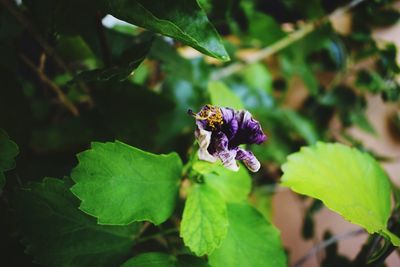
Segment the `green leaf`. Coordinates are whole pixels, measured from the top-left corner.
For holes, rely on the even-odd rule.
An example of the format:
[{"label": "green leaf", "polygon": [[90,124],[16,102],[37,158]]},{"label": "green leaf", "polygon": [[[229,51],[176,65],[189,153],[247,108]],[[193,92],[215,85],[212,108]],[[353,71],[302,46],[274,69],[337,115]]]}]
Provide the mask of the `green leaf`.
[{"label": "green leaf", "polygon": [[23,242],[26,246],[26,252],[34,256],[36,262],[44,266],[113,266],[121,263],[130,252],[134,242],[134,238],[139,229],[139,224],[135,223],[128,226],[102,226],[97,224],[95,219],[81,212],[77,207],[79,202],[68,189],[73,183],[68,179],[61,180],[52,178],[46,178],[40,183],[31,183],[29,187],[16,192],[17,212],[23,237]]},{"label": "green leaf", "polygon": [[228,204],[228,210],[229,226],[227,235],[220,247],[215,250],[209,257],[210,265],[214,267],[232,267],[236,266],[257,267],[261,266],[266,267],[281,267],[286,266],[286,260],[284,252],[281,245],[280,236],[278,230],[271,224],[256,210],[248,204]]},{"label": "green leaf", "polygon": [[121,267],[205,267],[209,266],[205,260],[189,255],[180,255],[176,257],[172,255],[167,254],[158,252],[147,252],[149,253],[144,253],[134,257],[125,262]]},{"label": "green leaf", "polygon": [[249,86],[265,91],[269,93],[272,93],[272,75],[268,69],[267,70],[266,66],[260,63],[255,63],[249,65],[241,71],[241,75],[242,75],[245,83]]},{"label": "green leaf", "polygon": [[350,121],[355,124],[363,130],[366,131],[366,132],[374,135],[377,136],[377,133],[374,127],[371,123],[366,116],[365,112],[362,110],[356,110],[352,112],[350,112],[349,117]]},{"label": "green leaf", "polygon": [[104,143],[92,143],[92,148],[78,155],[79,165],[72,171],[72,178],[76,183],[70,190],[82,201],[80,207],[82,211],[98,218],[98,224],[126,225],[134,221],[141,221],[146,220],[158,225],[166,220],[172,213],[175,207],[181,174],[182,164],[179,156],[175,153],[164,155],[155,155],[117,141]]},{"label": "green leaf", "polygon": [[179,1],[175,0],[158,1],[152,0],[137,0],[133,1],[127,0],[105,0],[107,7],[107,12],[120,19],[138,26],[143,27],[152,31],[175,38],[207,55],[223,60],[229,60],[229,57],[223,45],[220,37],[208,19],[204,11],[201,9],[196,0]]},{"label": "green leaf", "polygon": [[166,254],[164,253],[154,252],[150,252],[148,253],[144,253],[134,257],[130,259],[120,266],[123,267],[172,267],[176,266],[175,263],[175,259],[173,255]]},{"label": "green leaf", "polygon": [[371,156],[367,154],[341,144],[328,144],[319,142],[315,146],[309,147],[303,147],[300,151],[289,156],[287,162],[282,167],[284,174],[282,177],[282,185],[290,187],[293,191],[313,197],[322,200],[327,207],[340,214],[346,219],[365,228],[369,233],[373,233],[377,232],[389,237],[394,245],[400,245],[400,239],[389,231],[386,227],[387,222],[390,215],[390,184],[387,176],[384,171],[380,166]]},{"label": "green leaf", "polygon": [[284,122],[288,123],[288,126],[292,128],[298,133],[306,140],[308,144],[313,144],[317,142],[319,138],[315,125],[309,120],[298,113],[288,109],[282,109],[280,114],[284,117]]},{"label": "green leaf", "polygon": [[4,130],[0,129],[0,171],[7,171],[14,168],[15,166],[15,157],[18,155],[19,151],[18,147],[14,142],[10,140],[7,134]]},{"label": "green leaf", "polygon": [[[151,47],[153,39],[153,33],[145,32],[135,37],[129,36],[130,42],[128,47],[126,47],[119,57],[112,62],[112,66],[99,69],[84,71],[78,74],[75,78],[75,80],[84,81],[122,81],[126,79],[133,74],[134,70],[139,66],[146,57]],[[122,39],[121,37],[118,39]]]},{"label": "green leaf", "polygon": [[18,147],[14,142],[10,140],[6,132],[1,129],[0,130],[0,190],[2,189],[5,184],[5,176],[3,172],[13,169],[15,166],[15,157],[18,155],[19,151]]},{"label": "green leaf", "polygon": [[211,163],[204,161],[196,161],[193,165],[193,170],[202,175],[203,175],[204,181],[206,185],[212,188],[220,194],[226,202],[238,202],[245,201],[248,197],[251,190],[251,178],[246,168],[243,166],[240,167],[239,171],[235,172],[230,170],[223,167],[221,163]]},{"label": "green leaf", "polygon": [[227,215],[226,205],[219,193],[205,184],[195,184],[186,201],[181,224],[180,235],[183,238],[185,245],[189,247],[196,255],[200,256],[211,253],[213,251],[220,245],[227,233],[228,220]]},{"label": "green leaf", "polygon": [[230,107],[236,109],[243,109],[244,107],[242,102],[240,98],[233,93],[223,82],[218,81],[214,81],[209,83],[208,87],[208,91],[210,95],[210,99],[212,104],[217,106],[224,107]]},{"label": "green leaf", "polygon": [[[249,27],[248,33],[249,37],[257,39],[262,42],[263,46],[268,46],[272,44],[282,38],[287,34],[282,30],[280,26],[274,18],[263,13],[254,10],[253,3],[249,5],[249,1],[248,3],[242,2],[242,5],[244,5],[244,10],[246,14],[248,21],[248,29]],[[265,33],[268,32],[268,34]]]}]

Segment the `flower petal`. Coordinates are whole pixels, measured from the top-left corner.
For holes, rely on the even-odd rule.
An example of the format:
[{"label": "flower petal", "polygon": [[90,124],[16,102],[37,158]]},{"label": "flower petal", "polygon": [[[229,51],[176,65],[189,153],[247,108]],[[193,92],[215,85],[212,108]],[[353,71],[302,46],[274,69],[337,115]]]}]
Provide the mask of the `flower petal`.
[{"label": "flower petal", "polygon": [[221,108],[221,111],[223,115],[223,120],[224,122],[222,126],[222,131],[225,133],[229,140],[231,140],[236,134],[239,128],[238,121],[235,115],[235,110],[234,110],[230,108]]},{"label": "flower petal", "polygon": [[252,118],[252,116],[249,112],[245,110],[241,110],[236,113],[236,117],[238,121],[239,125],[239,129],[234,137],[231,141],[230,145],[231,147],[238,146],[241,144],[260,144],[265,141],[267,137],[263,132],[261,126],[259,122]]},{"label": "flower petal", "polygon": [[257,172],[260,168],[260,163],[257,159],[252,152],[244,150],[245,149],[239,148],[237,149],[236,158],[238,160],[242,160],[243,162],[249,170],[253,172]]},{"label": "flower petal", "polygon": [[233,149],[229,150],[228,147],[228,142],[229,142],[227,137],[224,133],[220,132],[216,133],[213,139],[214,147],[216,152],[215,153],[221,161],[224,166],[225,167],[229,169],[234,171],[238,171],[239,169],[239,165],[237,164],[235,159],[236,155],[236,149]]},{"label": "flower petal", "polygon": [[204,130],[201,123],[199,121],[197,124],[197,128],[195,132],[195,135],[199,144],[198,156],[200,160],[203,160],[211,162],[216,162],[217,158],[213,156],[208,152],[208,148],[210,144],[212,132]]}]

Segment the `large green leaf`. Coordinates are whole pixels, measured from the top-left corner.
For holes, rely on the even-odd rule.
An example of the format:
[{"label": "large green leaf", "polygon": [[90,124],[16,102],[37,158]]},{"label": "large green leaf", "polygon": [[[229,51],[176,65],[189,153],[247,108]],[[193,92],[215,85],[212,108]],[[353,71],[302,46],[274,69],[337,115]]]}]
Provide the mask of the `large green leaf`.
[{"label": "large green leaf", "polygon": [[117,141],[104,143],[92,143],[92,148],[78,155],[79,165],[72,171],[72,178],[76,183],[70,190],[82,201],[80,207],[83,211],[98,218],[98,223],[103,224],[125,225],[135,221],[147,220],[157,224],[164,222],[172,213],[175,207],[181,174],[182,164],[179,156],[175,153],[164,155],[155,155]]},{"label": "large green leaf", "polygon": [[23,242],[26,246],[26,252],[34,256],[36,262],[44,266],[114,266],[119,264],[128,256],[139,228],[139,224],[135,223],[128,226],[102,226],[97,224],[95,219],[81,212],[77,207],[79,202],[68,189],[73,183],[68,179],[62,180],[46,177],[42,183],[34,183],[16,193],[16,208],[23,237]]},{"label": "large green leaf", "polygon": [[223,45],[220,37],[213,26],[208,20],[205,12],[201,9],[196,0],[188,0],[184,1],[170,0],[161,1],[149,0],[104,0],[106,4],[106,8],[107,12],[120,19],[133,24],[171,37],[181,41],[206,54],[224,60],[229,60],[229,57]]},{"label": "large green leaf", "polygon": [[205,260],[189,255],[181,255],[176,257],[172,255],[158,252],[150,252],[148,253],[144,253],[134,257],[125,262],[121,267],[205,267],[209,266]]},{"label": "large green leaf", "polygon": [[3,172],[7,171],[14,168],[15,166],[15,157],[18,155],[19,151],[18,147],[14,142],[10,140],[7,134],[1,128],[0,131],[0,190],[2,189],[5,183],[5,176]]},{"label": "large green leaf", "polygon": [[185,245],[189,247],[196,255],[200,256],[211,253],[214,249],[218,247],[227,233],[228,220],[227,215],[226,205],[219,193],[205,184],[195,184],[187,199],[184,210],[181,224],[180,235],[183,238]]},{"label": "large green leaf", "polygon": [[251,190],[251,178],[246,168],[243,166],[240,167],[239,171],[235,172],[223,167],[221,163],[211,163],[203,161],[198,161],[193,164],[193,170],[202,175],[204,179],[205,184],[212,188],[216,191],[223,197],[226,202],[240,202],[246,200]]},{"label": "large green leaf", "polygon": [[222,107],[230,107],[236,109],[241,109],[245,108],[240,98],[234,94],[234,92],[229,89],[223,82],[218,81],[214,81],[209,83],[208,87],[208,91],[210,95],[211,103],[214,105]]},{"label": "large green leaf", "polygon": [[286,266],[286,258],[280,240],[280,235],[276,228],[271,224],[256,210],[248,204],[228,204],[228,210],[229,226],[227,235],[221,244],[209,257],[210,265],[214,267],[240,267],[244,266],[249,267],[281,267]]},{"label": "large green leaf", "polygon": [[367,154],[341,144],[328,144],[319,142],[314,147],[303,147],[300,151],[289,156],[287,162],[282,167],[284,174],[282,177],[282,185],[287,186],[296,192],[307,195],[322,200],[327,207],[340,214],[346,219],[365,228],[368,232],[373,233],[377,232],[389,237],[394,245],[400,245],[400,239],[389,231],[386,227],[387,222],[390,215],[390,184],[387,176],[384,171],[380,166],[371,156]]}]

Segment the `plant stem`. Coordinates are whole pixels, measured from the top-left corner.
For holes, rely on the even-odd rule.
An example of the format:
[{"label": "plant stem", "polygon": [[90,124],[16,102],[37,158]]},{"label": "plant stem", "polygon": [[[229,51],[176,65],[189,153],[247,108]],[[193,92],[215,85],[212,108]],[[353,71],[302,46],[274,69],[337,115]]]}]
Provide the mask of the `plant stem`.
[{"label": "plant stem", "polygon": [[179,229],[175,228],[170,228],[172,229],[167,229],[151,235],[145,236],[141,238],[137,239],[136,244],[144,242],[152,239],[155,238],[172,233],[180,232],[179,231]]},{"label": "plant stem", "polygon": [[390,256],[390,255],[397,247],[390,245],[390,247],[377,259],[373,262],[366,265],[366,266],[371,267],[378,267],[382,266],[382,265],[385,261],[388,256]]},{"label": "plant stem", "polygon": [[[57,65],[69,75],[73,76],[73,73],[67,65],[63,60],[41,35],[33,25],[33,23],[28,20],[15,6],[10,0],[0,0],[0,2],[16,19],[21,26],[26,29],[29,34],[34,38],[43,49],[46,54],[52,58]],[[78,81],[78,85],[81,87],[84,92],[89,94],[89,89],[84,82]],[[89,105],[94,104],[91,98],[88,94],[88,101]]]},{"label": "plant stem", "polygon": [[20,54],[19,56],[24,63],[37,75],[39,79],[51,89],[57,96],[60,103],[64,105],[74,116],[78,116],[79,112],[75,105],[71,102],[58,85],[57,85],[49,78],[45,74],[40,67],[36,67],[34,63],[24,55]]},{"label": "plant stem", "polygon": [[306,262],[314,256],[320,251],[331,245],[340,241],[346,239],[365,233],[364,229],[356,229],[358,230],[354,230],[338,235],[334,236],[320,243],[315,246],[305,255],[296,262],[293,266],[295,267],[299,267],[303,266]]},{"label": "plant stem", "polygon": [[313,31],[317,28],[324,24],[334,17],[345,13],[366,0],[354,0],[346,5],[337,9],[327,16],[325,16],[316,21],[310,22],[306,24],[296,31],[281,39],[273,44],[262,49],[253,54],[250,55],[243,59],[243,62],[237,62],[227,66],[212,74],[211,80],[219,80],[223,78],[227,77],[240,71],[248,65],[254,63],[258,62],[264,59],[269,57],[274,54],[291,45],[297,41],[303,38]]}]

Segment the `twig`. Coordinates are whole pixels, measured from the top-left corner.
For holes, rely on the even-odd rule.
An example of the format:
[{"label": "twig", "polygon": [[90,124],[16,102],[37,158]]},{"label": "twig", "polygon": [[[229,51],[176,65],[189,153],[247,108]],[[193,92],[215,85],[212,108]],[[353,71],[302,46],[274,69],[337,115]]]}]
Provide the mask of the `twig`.
[{"label": "twig", "polygon": [[71,102],[60,88],[59,86],[54,83],[51,79],[47,77],[45,73],[39,68],[29,59],[25,56],[21,54],[19,56],[24,63],[34,72],[36,73],[36,74],[43,83],[46,84],[49,88],[55,92],[59,100],[74,116],[78,116],[79,112],[75,105]]},{"label": "twig", "polygon": [[150,225],[150,222],[146,222],[148,221],[144,222],[144,223],[135,237],[135,239],[139,238],[147,229]]},{"label": "twig", "polygon": [[343,240],[356,236],[361,235],[359,234],[365,233],[364,229],[356,229],[358,230],[354,230],[338,235],[334,236],[320,243],[315,246],[304,256],[296,262],[293,266],[294,267],[299,267],[303,266],[306,262],[314,256],[320,251],[331,245],[340,241]]},{"label": "twig", "polygon": [[70,72],[68,67],[63,61],[55,52],[54,50],[38,32],[33,25],[23,14],[18,11],[12,3],[8,0],[0,0],[3,5],[17,20],[36,40],[39,44],[49,56],[51,56],[58,65],[67,72]]},{"label": "twig", "polygon": [[287,47],[306,36],[317,28],[325,23],[334,17],[345,13],[349,11],[353,8],[366,0],[353,0],[353,1],[344,6],[337,9],[327,16],[325,16],[318,20],[313,22],[307,23],[296,31],[281,39],[273,44],[262,49],[253,54],[250,55],[243,60],[243,62],[237,62],[227,66],[214,73],[211,78],[213,80],[218,80],[229,76],[240,71],[248,65],[254,63],[258,62],[278,52]]},{"label": "twig", "polygon": [[[69,68],[64,62],[63,60],[47,42],[36,29],[30,21],[20,12],[18,10],[10,0],[0,0],[0,2],[16,19],[28,32],[38,43],[43,49],[45,53],[53,59],[55,63],[69,75],[73,76],[73,72]],[[89,88],[82,82],[78,80],[79,85],[85,93],[89,93]],[[92,105],[92,99],[88,95],[88,101],[89,105]]]},{"label": "twig", "polygon": [[144,242],[154,238],[160,237],[160,236],[168,234],[173,233],[179,232],[179,229],[175,228],[170,228],[172,229],[167,229],[163,231],[156,233],[152,235],[150,235],[137,239],[136,244]]}]

